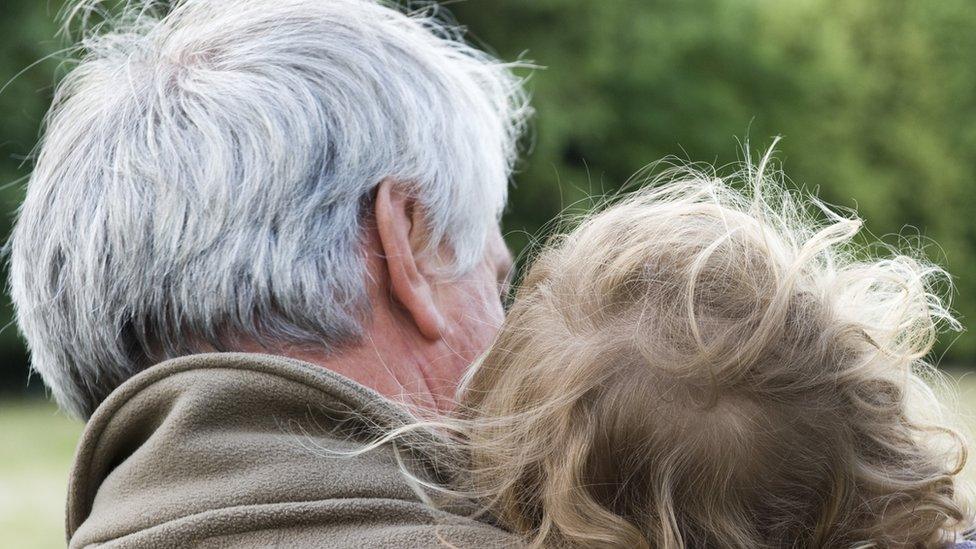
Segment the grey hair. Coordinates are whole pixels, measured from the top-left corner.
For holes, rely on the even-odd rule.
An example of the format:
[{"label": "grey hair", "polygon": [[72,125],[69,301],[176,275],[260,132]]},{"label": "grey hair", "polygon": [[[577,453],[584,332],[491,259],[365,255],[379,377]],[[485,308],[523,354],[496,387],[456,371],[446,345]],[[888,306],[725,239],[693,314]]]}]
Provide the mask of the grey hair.
[{"label": "grey hair", "polygon": [[[431,220],[430,248],[446,243],[454,253],[454,275],[463,273],[480,259],[488,230],[498,223],[529,106],[513,67],[465,44],[458,30],[442,22],[432,10],[405,13],[388,4],[369,0],[182,0],[164,11],[148,0],[127,3],[122,13],[81,38],[81,59],[57,88],[23,206],[9,243],[11,290],[18,322],[32,354],[32,362],[63,409],[86,417],[113,388],[157,360],[227,345],[230,337],[320,345],[328,352],[361,336],[361,324],[369,310],[365,297],[365,259],[361,246],[363,206],[380,180],[391,177],[409,184]],[[75,11],[91,12],[91,2],[75,5]]]}]

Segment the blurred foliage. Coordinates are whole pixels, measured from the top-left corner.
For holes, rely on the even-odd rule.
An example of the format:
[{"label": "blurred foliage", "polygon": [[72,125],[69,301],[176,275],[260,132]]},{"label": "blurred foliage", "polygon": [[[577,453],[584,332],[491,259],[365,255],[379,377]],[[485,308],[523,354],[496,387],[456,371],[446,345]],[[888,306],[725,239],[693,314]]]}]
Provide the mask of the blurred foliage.
[{"label": "blurred foliage", "polygon": [[[965,322],[976,317],[976,36],[976,3],[969,0],[920,1],[896,0],[853,2],[842,0],[618,0],[611,2],[576,2],[569,0],[475,0],[451,5],[452,11],[477,42],[487,44],[504,59],[524,58],[544,67],[529,78],[537,112],[531,151],[518,174],[505,225],[517,250],[542,224],[587,194],[612,192],[646,164],[666,156],[721,165],[743,159],[739,141],[751,138],[753,149],[766,147],[774,135],[783,135],[778,156],[795,184],[818,191],[829,203],[858,208],[870,232],[893,244],[902,236],[931,240],[926,252],[955,276],[954,306]],[[976,335],[966,332],[953,343],[951,335],[942,342],[943,362],[976,364]]]},{"label": "blurred foliage", "polygon": [[[532,147],[520,167],[505,224],[511,246],[518,251],[547,221],[586,195],[612,192],[645,164],[666,156],[722,164],[742,159],[738,139],[751,138],[754,149],[764,147],[775,134],[784,136],[779,155],[795,184],[817,189],[829,203],[857,207],[875,235],[913,234],[937,242],[927,252],[956,276],[955,306],[965,322],[976,316],[976,61],[976,4],[970,0],[880,0],[857,2],[842,0],[619,0],[598,2],[566,0],[472,0],[447,4],[475,42],[508,59],[526,58],[545,68],[533,72],[529,82],[537,115],[528,144]],[[9,82],[0,94],[0,175],[3,215],[0,232],[6,235],[31,164],[24,162],[36,140],[61,61],[58,57],[37,63],[66,44],[55,39],[60,0],[4,0],[0,5],[0,84]],[[25,387],[24,351],[10,320],[9,300],[4,301],[0,319],[6,327],[0,334],[0,387]],[[976,335],[966,332],[946,351],[946,362],[976,364]]]},{"label": "blurred foliage", "polygon": [[[39,135],[40,127],[54,88],[56,72],[62,61],[53,56],[66,45],[55,37],[58,30],[57,14],[61,0],[0,0],[0,211],[0,237],[5,242],[13,221],[16,210],[23,197],[24,185],[30,170],[29,156]],[[40,379],[31,379],[28,386],[27,359],[23,344],[12,321],[12,308],[6,291],[0,305],[0,392],[21,392],[28,388],[36,391],[41,389]],[[6,289],[7,270],[4,259],[0,272]]]}]

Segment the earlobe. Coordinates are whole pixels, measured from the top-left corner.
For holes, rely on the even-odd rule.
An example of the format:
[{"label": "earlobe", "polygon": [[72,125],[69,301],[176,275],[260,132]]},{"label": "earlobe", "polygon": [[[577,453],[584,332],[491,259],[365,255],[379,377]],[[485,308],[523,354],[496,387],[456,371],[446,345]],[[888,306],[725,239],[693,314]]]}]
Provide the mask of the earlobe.
[{"label": "earlobe", "polygon": [[379,184],[374,205],[377,230],[386,264],[392,295],[406,310],[419,331],[425,338],[433,341],[443,338],[445,323],[435,300],[428,276],[418,266],[418,252],[416,239],[410,237],[417,233],[414,199],[405,193],[398,182],[386,178]]}]

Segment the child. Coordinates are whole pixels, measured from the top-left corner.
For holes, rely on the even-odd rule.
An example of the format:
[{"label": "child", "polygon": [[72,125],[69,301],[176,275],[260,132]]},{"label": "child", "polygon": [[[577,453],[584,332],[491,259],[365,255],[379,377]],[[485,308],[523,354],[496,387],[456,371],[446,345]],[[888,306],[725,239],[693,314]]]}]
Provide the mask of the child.
[{"label": "child", "polygon": [[779,548],[942,547],[959,540],[972,519],[955,483],[966,457],[963,441],[950,426],[930,383],[940,377],[924,360],[942,326],[958,327],[936,290],[948,283],[944,270],[906,254],[871,260],[853,241],[862,221],[836,214],[817,201],[784,190],[764,172],[767,157],[758,169],[745,172],[746,192],[724,181],[685,169],[593,216],[541,252],[526,275],[496,342],[471,372],[461,394],[460,419],[446,422],[465,447],[466,494],[477,496],[494,519],[535,546],[659,548],[700,547]]}]

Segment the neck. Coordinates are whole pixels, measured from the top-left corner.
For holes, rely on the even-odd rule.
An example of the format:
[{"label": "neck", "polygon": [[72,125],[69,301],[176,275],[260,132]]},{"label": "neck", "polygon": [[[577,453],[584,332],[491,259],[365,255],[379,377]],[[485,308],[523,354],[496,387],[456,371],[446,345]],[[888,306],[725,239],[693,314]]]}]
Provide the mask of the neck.
[{"label": "neck", "polygon": [[413,326],[402,321],[401,316],[383,307],[375,307],[363,338],[357,344],[349,345],[336,352],[328,353],[321,349],[287,345],[270,349],[249,341],[240,342],[235,346],[246,352],[258,352],[285,356],[314,364],[349,378],[408,408],[417,415],[450,412],[454,406],[456,388],[471,357],[461,358],[442,340],[432,341],[424,339]]},{"label": "neck", "polygon": [[[441,333],[434,337],[423,334],[404,306],[394,298],[384,254],[378,252],[376,230],[368,232],[367,255],[369,315],[364,322],[362,339],[330,353],[320,349],[284,345],[270,350],[252,342],[243,342],[238,349],[250,352],[261,352],[290,357],[314,364],[349,378],[406,407],[418,415],[446,413],[453,409],[457,387],[466,368],[490,343],[494,330],[465,331],[454,329],[469,312],[457,312],[449,318]],[[479,309],[485,307],[480,302],[476,305]],[[454,282],[446,287],[458,286]]]},{"label": "neck", "polygon": [[449,398],[438,394],[425,367],[423,357],[410,348],[400,348],[393,354],[379,347],[369,338],[356,347],[348,349],[332,356],[313,349],[284,349],[275,353],[314,364],[344,376],[377,392],[387,398],[399,403],[416,412],[420,410],[445,412],[451,409]]}]

